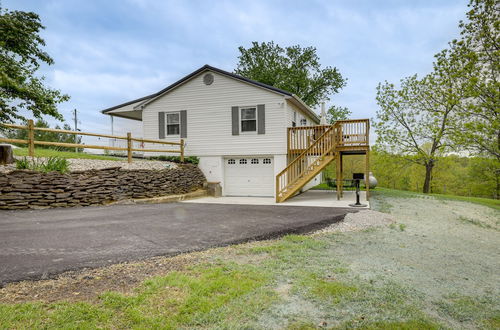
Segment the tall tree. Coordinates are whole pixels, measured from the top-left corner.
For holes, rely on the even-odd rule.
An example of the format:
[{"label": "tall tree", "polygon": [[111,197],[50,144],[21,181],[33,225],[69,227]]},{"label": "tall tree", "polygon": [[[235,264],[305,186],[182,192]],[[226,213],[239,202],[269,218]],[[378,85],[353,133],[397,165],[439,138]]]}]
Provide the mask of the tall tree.
[{"label": "tall tree", "polygon": [[380,108],[377,112],[377,121],[374,126],[377,132],[377,143],[383,149],[400,155],[404,155],[408,161],[414,162],[425,167],[425,175],[423,187],[423,193],[431,193],[432,172],[440,155],[450,149],[450,128],[453,122],[457,106],[462,99],[453,92],[456,82],[449,68],[442,68],[441,72],[435,72],[426,76],[422,79],[418,79],[416,75],[403,79],[399,89],[387,82],[377,85],[377,102]]},{"label": "tall tree", "polygon": [[465,93],[466,97],[460,109],[454,137],[459,144],[480,155],[492,157],[500,162],[500,3],[496,0],[471,0],[469,4],[470,9],[467,13],[467,21],[460,21],[461,37],[449,43],[450,47],[437,55],[437,68],[452,63],[456,69],[456,77],[463,80],[463,91],[456,91]]},{"label": "tall tree", "polygon": [[281,47],[273,42],[262,43],[254,42],[250,48],[239,47],[240,54],[239,59],[235,73],[246,77],[290,92],[298,96],[308,105],[312,107],[319,105],[321,101],[330,100],[331,95],[339,92],[346,84],[346,79],[342,77],[337,68],[329,66],[322,68],[315,47],[307,47],[303,48],[298,45],[285,47]]},{"label": "tall tree", "polygon": [[347,120],[351,114],[352,112],[346,107],[337,106],[333,105],[328,110],[326,114],[327,121],[331,124],[334,124],[336,121],[341,120]]},{"label": "tall tree", "polygon": [[39,118],[46,114],[62,121],[62,116],[57,109],[57,104],[66,101],[69,97],[54,89],[44,86],[44,78],[36,74],[42,63],[50,65],[55,61],[41,48],[46,45],[39,33],[44,27],[41,23],[38,15],[32,12],[10,11],[0,8],[0,122],[12,122],[17,119],[26,120],[19,112],[23,109],[31,112],[34,117]]}]

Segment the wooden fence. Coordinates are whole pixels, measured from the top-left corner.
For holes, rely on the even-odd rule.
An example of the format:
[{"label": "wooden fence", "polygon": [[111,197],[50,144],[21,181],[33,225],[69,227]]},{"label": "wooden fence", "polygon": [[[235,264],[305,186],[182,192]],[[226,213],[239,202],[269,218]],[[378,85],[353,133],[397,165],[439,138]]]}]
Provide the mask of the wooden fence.
[{"label": "wooden fence", "polygon": [[[132,163],[132,154],[134,151],[139,152],[154,152],[175,153],[179,153],[181,162],[184,162],[184,140],[180,138],[180,142],[170,142],[158,140],[153,140],[138,138],[133,138],[130,132],[125,136],[118,136],[85,132],[46,128],[36,127],[35,128],[33,120],[28,120],[28,125],[26,126],[0,123],[1,126],[13,129],[20,129],[28,131],[28,139],[13,139],[0,137],[0,142],[23,144],[28,144],[28,155],[33,157],[34,155],[35,145],[60,146],[60,147],[79,148],[97,149],[119,151],[127,151],[128,163]],[[34,131],[41,131],[68,134],[89,136],[123,140],[127,140],[127,147],[122,147],[80,144],[76,143],[68,143],[45,141],[36,141]],[[150,143],[177,146],[178,149],[167,150],[162,149],[133,148],[133,141],[142,143]]]}]

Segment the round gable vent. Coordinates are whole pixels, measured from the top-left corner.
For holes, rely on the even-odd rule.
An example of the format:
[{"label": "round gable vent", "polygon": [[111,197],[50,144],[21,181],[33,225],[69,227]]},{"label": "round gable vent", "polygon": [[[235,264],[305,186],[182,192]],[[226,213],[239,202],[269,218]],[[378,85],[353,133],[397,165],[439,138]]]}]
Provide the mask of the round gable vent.
[{"label": "round gable vent", "polygon": [[203,80],[204,84],[207,85],[211,85],[213,83],[214,79],[214,78],[213,74],[209,73],[208,73],[204,75]]}]

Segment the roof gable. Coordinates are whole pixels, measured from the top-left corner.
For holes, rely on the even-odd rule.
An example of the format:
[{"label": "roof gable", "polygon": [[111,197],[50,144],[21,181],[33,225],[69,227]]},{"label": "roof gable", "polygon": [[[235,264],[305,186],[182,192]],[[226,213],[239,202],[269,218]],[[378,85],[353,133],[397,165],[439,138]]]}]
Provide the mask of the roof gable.
[{"label": "roof gable", "polygon": [[205,65],[156,93],[140,98],[115,106],[100,111],[105,114],[117,109],[134,104],[133,106],[134,110],[141,110],[149,103],[187,82],[206,71],[212,71],[236,80],[282,95],[298,103],[298,105],[311,115],[315,119],[319,122],[319,119],[315,113],[297,96],[289,92],[245,77],[208,65]]},{"label": "roof gable", "polygon": [[156,93],[143,97],[130,101],[105,109],[100,112],[107,113],[115,109],[119,108],[135,103],[142,101],[142,102],[135,106],[137,108],[143,106],[157,98],[165,94],[193,78],[206,71],[212,71],[232,78],[238,80],[284,95],[288,96],[292,96],[293,94],[284,90],[271,86],[231,73],[209,65],[205,65],[200,68],[170,85],[161,90]]}]

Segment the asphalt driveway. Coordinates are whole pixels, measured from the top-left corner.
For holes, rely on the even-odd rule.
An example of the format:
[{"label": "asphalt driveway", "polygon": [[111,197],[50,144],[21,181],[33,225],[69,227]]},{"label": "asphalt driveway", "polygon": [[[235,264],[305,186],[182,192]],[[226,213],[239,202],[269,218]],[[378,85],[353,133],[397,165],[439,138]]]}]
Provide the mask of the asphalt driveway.
[{"label": "asphalt driveway", "polygon": [[47,278],[64,271],[86,267],[96,267],[126,261],[137,260],[160,255],[171,255],[251,240],[269,238],[287,233],[297,233],[310,231],[341,220],[347,212],[356,212],[352,209],[317,207],[202,204],[175,203],[171,204],[136,205],[121,205],[97,207],[19,211],[0,211],[0,284],[27,279]]}]

